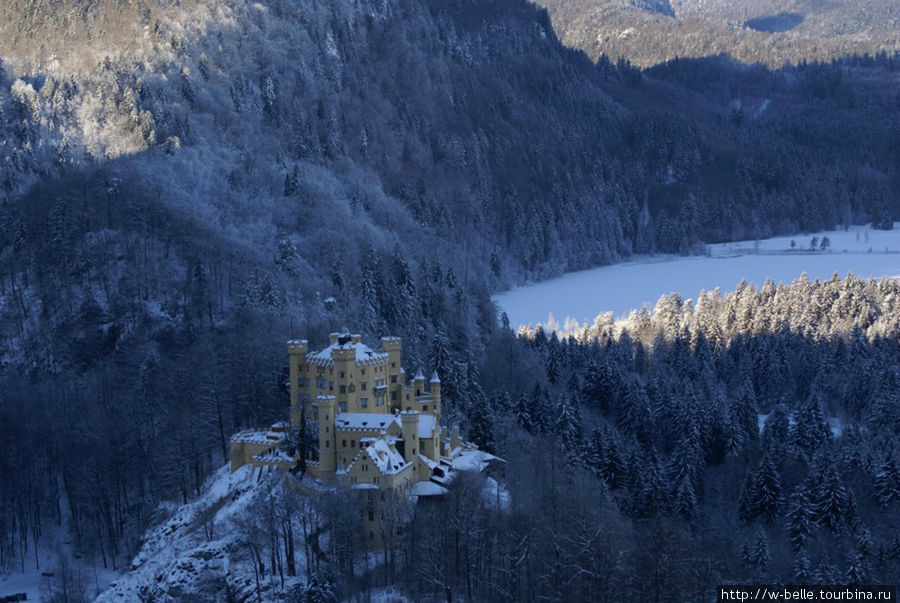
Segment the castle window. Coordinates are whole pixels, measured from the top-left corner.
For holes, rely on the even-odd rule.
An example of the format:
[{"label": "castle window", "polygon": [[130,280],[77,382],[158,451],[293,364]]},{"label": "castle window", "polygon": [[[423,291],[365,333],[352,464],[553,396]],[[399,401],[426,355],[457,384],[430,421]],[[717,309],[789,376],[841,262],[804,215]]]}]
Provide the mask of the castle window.
[{"label": "castle window", "polygon": [[306,386],[306,379],[303,377],[299,377],[298,380],[298,387],[302,387],[301,388]]},{"label": "castle window", "polygon": [[366,397],[362,397],[360,400],[361,406],[363,408],[367,408],[367,399]]},{"label": "castle window", "polygon": [[423,411],[427,412],[428,410],[428,405],[424,405],[423,407]]},{"label": "castle window", "polygon": [[316,380],[316,384],[317,388],[322,389],[326,388],[325,387],[325,379],[319,376]]},{"label": "castle window", "polygon": [[397,399],[397,393],[396,391],[392,391],[391,394],[391,399],[392,401],[396,401]]},{"label": "castle window", "polygon": [[346,448],[346,440],[342,440],[342,448]]},{"label": "castle window", "polygon": [[343,400],[339,402],[339,404],[341,412],[347,412],[347,402],[344,400]]},{"label": "castle window", "polygon": [[345,373],[346,372],[342,371],[340,373],[340,378],[343,379],[345,378]]},{"label": "castle window", "polygon": [[391,383],[393,384],[397,383],[397,376],[395,375],[391,375]]},{"label": "castle window", "polygon": [[365,368],[362,368],[361,370],[361,374],[364,375],[365,375],[366,372]]},{"label": "castle window", "polygon": [[327,439],[325,442],[325,447],[328,448],[330,443],[329,439],[328,441]]},{"label": "castle window", "polygon": [[366,381],[362,381],[361,383],[360,381],[360,389],[365,391],[367,382]]},{"label": "castle window", "polygon": [[328,386],[328,388],[331,392],[333,389],[333,381],[329,381]]},{"label": "castle window", "polygon": [[396,364],[395,362],[391,362],[391,368],[396,368]]},{"label": "castle window", "polygon": [[346,387],[345,385],[341,385],[339,389],[339,390],[341,394],[345,394],[346,392]]}]

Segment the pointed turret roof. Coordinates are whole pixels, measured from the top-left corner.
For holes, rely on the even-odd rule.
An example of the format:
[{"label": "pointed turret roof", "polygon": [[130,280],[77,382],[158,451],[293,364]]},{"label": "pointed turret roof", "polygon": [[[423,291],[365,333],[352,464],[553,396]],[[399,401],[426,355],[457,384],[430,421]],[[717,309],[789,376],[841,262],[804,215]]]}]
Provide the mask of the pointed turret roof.
[{"label": "pointed turret roof", "polygon": [[438,384],[441,382],[439,378],[436,369],[432,374],[430,381],[430,383],[434,383]]},{"label": "pointed turret roof", "polygon": [[414,380],[423,380],[424,382],[424,376],[421,367],[419,367],[414,377]]}]

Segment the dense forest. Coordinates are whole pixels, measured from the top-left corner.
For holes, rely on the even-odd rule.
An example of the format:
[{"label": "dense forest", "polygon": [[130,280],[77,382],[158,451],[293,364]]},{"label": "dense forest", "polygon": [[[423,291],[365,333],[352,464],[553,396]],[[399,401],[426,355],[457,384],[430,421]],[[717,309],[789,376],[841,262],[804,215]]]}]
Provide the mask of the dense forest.
[{"label": "dense forest", "polygon": [[[363,501],[339,492],[312,498],[298,495],[279,480],[263,485],[246,517],[233,523],[237,534],[231,563],[254,567],[252,580],[235,571],[225,576],[200,572],[199,589],[208,594],[267,598],[286,590],[288,600],[363,600],[384,590],[422,600],[536,601],[706,601],[721,583],[889,584],[900,568],[900,472],[896,444],[900,426],[898,395],[898,282],[847,278],[821,282],[801,278],[790,285],[741,286],[730,294],[705,293],[694,306],[674,294],[661,299],[653,311],[636,311],[628,320],[614,324],[606,314],[565,339],[536,330],[514,334],[498,328],[489,339],[482,373],[453,358],[446,340],[437,335],[429,344],[426,362],[445,373],[452,413],[463,415],[467,436],[504,459],[485,473],[460,477],[442,501],[409,506],[399,499],[381,503],[380,523],[387,545],[370,565],[362,528]],[[163,597],[167,589],[145,581],[143,593]]]},{"label": "dense forest", "polygon": [[[61,524],[69,527],[77,554],[122,569],[168,500],[188,501],[224,459],[231,432],[285,417],[283,340],[297,335],[319,341],[345,324],[373,338],[387,331],[404,337],[408,373],[421,366],[440,371],[451,419],[507,460],[505,480],[522,517],[521,541],[498,540],[511,561],[525,557],[530,565],[506,569],[508,593],[585,596],[607,586],[566,582],[559,572],[532,583],[566,548],[537,523],[569,484],[548,478],[546,497],[530,478],[541,463],[567,464],[559,478],[579,483],[578,514],[617,526],[606,550],[632,563],[609,588],[632,588],[624,577],[658,571],[630,547],[651,522],[664,522],[684,538],[696,538],[700,528],[660,507],[637,512],[627,482],[597,478],[591,432],[595,424],[623,457],[660,472],[660,488],[690,488],[700,510],[720,505],[716,530],[736,520],[734,500],[712,496],[762,462],[764,448],[744,417],[744,438],[713,463],[705,439],[688,481],[667,474],[678,441],[655,414],[643,419],[640,435],[617,424],[622,395],[646,396],[649,411],[677,397],[680,413],[715,412],[727,432],[731,399],[775,417],[782,395],[788,422],[812,396],[827,417],[843,417],[846,433],[873,428],[867,418],[884,392],[897,391],[883,358],[895,354],[888,334],[897,332],[889,285],[841,284],[870,310],[848,330],[841,307],[829,302],[812,321],[792,307],[777,324],[718,311],[735,303],[712,299],[636,317],[626,335],[607,325],[576,340],[513,336],[490,302],[490,293],[523,281],[645,253],[695,251],[705,242],[797,232],[866,221],[888,228],[900,215],[900,119],[892,86],[900,72],[896,55],[861,56],[772,70],[738,65],[726,57],[672,61],[643,72],[626,61],[594,60],[559,43],[546,12],[523,1],[296,3],[288,1],[8,2],[0,12],[0,433],[0,566],[20,569],[36,562],[36,546]],[[825,456],[856,504],[852,527],[865,524],[880,547],[894,528],[874,525],[872,494],[854,484],[836,456],[848,440],[842,435],[807,453],[768,451],[785,498],[810,476],[813,491]],[[858,385],[871,395],[851,414],[828,380],[841,373],[825,366],[820,380],[808,368],[862,346],[879,379]],[[779,351],[786,377],[777,387],[762,377],[735,383],[760,345]],[[838,535],[816,528],[805,550],[811,563],[845,569]],[[775,523],[745,522],[756,547],[756,523],[770,548],[772,576],[784,576],[785,542]],[[461,581],[487,598],[504,596],[476,589],[475,566],[440,568],[457,592]],[[556,443],[557,410],[582,415],[581,432]],[[327,567],[348,593],[357,587],[353,564]],[[598,366],[613,376],[616,392],[589,388]],[[496,508],[484,517],[486,539],[509,520]],[[409,549],[411,562],[446,559],[441,551]],[[768,305],[783,297],[744,288],[738,294]],[[716,576],[740,576],[731,551]],[[889,575],[890,555],[870,565],[873,576]],[[793,285],[802,312],[811,312],[802,296],[821,289]],[[450,545],[442,536],[402,546]],[[662,311],[679,326],[659,327]],[[473,563],[488,551],[471,549]]]},{"label": "dense forest", "polygon": [[[627,322],[614,324],[605,315],[576,335],[561,339],[540,330],[520,333],[517,339],[500,330],[491,343],[483,383],[470,381],[454,402],[464,407],[472,439],[506,459],[500,471],[511,495],[509,507],[481,496],[483,475],[456,483],[447,502],[418,508],[409,529],[390,553],[397,560],[364,573],[349,563],[324,567],[344,595],[383,584],[396,584],[417,598],[480,600],[705,601],[721,582],[844,584],[890,583],[900,570],[900,472],[896,438],[900,432],[899,283],[864,281],[851,276],[822,283],[802,278],[789,285],[742,286],[729,295],[705,294],[694,307],[675,294],[661,299],[653,311],[635,312]],[[348,539],[331,541],[335,560],[340,550],[362,554],[353,530],[335,531]],[[443,354],[437,339],[431,347],[432,362]],[[504,365],[516,367],[504,380]]]}]

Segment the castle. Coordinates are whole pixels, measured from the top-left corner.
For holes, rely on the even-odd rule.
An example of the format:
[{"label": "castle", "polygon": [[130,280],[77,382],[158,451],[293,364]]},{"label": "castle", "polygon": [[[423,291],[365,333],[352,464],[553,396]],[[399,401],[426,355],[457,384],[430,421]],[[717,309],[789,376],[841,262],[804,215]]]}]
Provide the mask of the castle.
[{"label": "castle", "polygon": [[[290,392],[290,425],[277,424],[266,430],[244,430],[231,438],[231,470],[250,464],[265,469],[292,470],[303,464],[307,475],[328,483],[358,489],[397,489],[415,496],[439,495],[445,492],[443,485],[453,478],[453,469],[480,467],[493,458],[460,439],[456,428],[445,435],[440,424],[442,401],[440,380],[435,371],[427,383],[421,370],[408,382],[401,361],[402,343],[400,337],[381,337],[381,350],[374,350],[362,342],[359,334],[331,333],[328,347],[310,353],[307,340],[288,340]],[[305,432],[312,443],[302,460],[299,452],[288,453],[285,444],[289,433]]]}]

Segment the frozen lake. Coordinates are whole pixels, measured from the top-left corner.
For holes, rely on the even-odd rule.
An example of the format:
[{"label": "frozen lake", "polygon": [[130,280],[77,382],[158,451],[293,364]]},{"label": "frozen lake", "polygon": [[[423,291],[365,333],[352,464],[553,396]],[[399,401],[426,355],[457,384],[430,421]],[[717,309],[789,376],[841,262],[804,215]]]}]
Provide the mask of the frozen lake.
[{"label": "frozen lake", "polygon": [[[696,299],[699,291],[719,288],[724,292],[733,290],[742,279],[760,286],[768,277],[776,282],[791,282],[805,272],[813,279],[828,279],[836,272],[843,277],[849,272],[864,278],[900,277],[900,222],[890,231],[873,230],[866,226],[852,227],[847,231],[837,231],[708,246],[709,255],[692,257],[652,257],[568,274],[555,279],[524,286],[495,295],[493,299],[509,317],[511,326],[546,324],[551,316],[560,327],[570,318],[580,322],[591,321],[601,312],[612,311],[615,317],[621,317],[645,304],[652,309],[661,296],[677,290],[685,298]],[[829,237],[826,249],[821,248],[822,237]],[[815,241],[815,252],[811,248]]]}]

